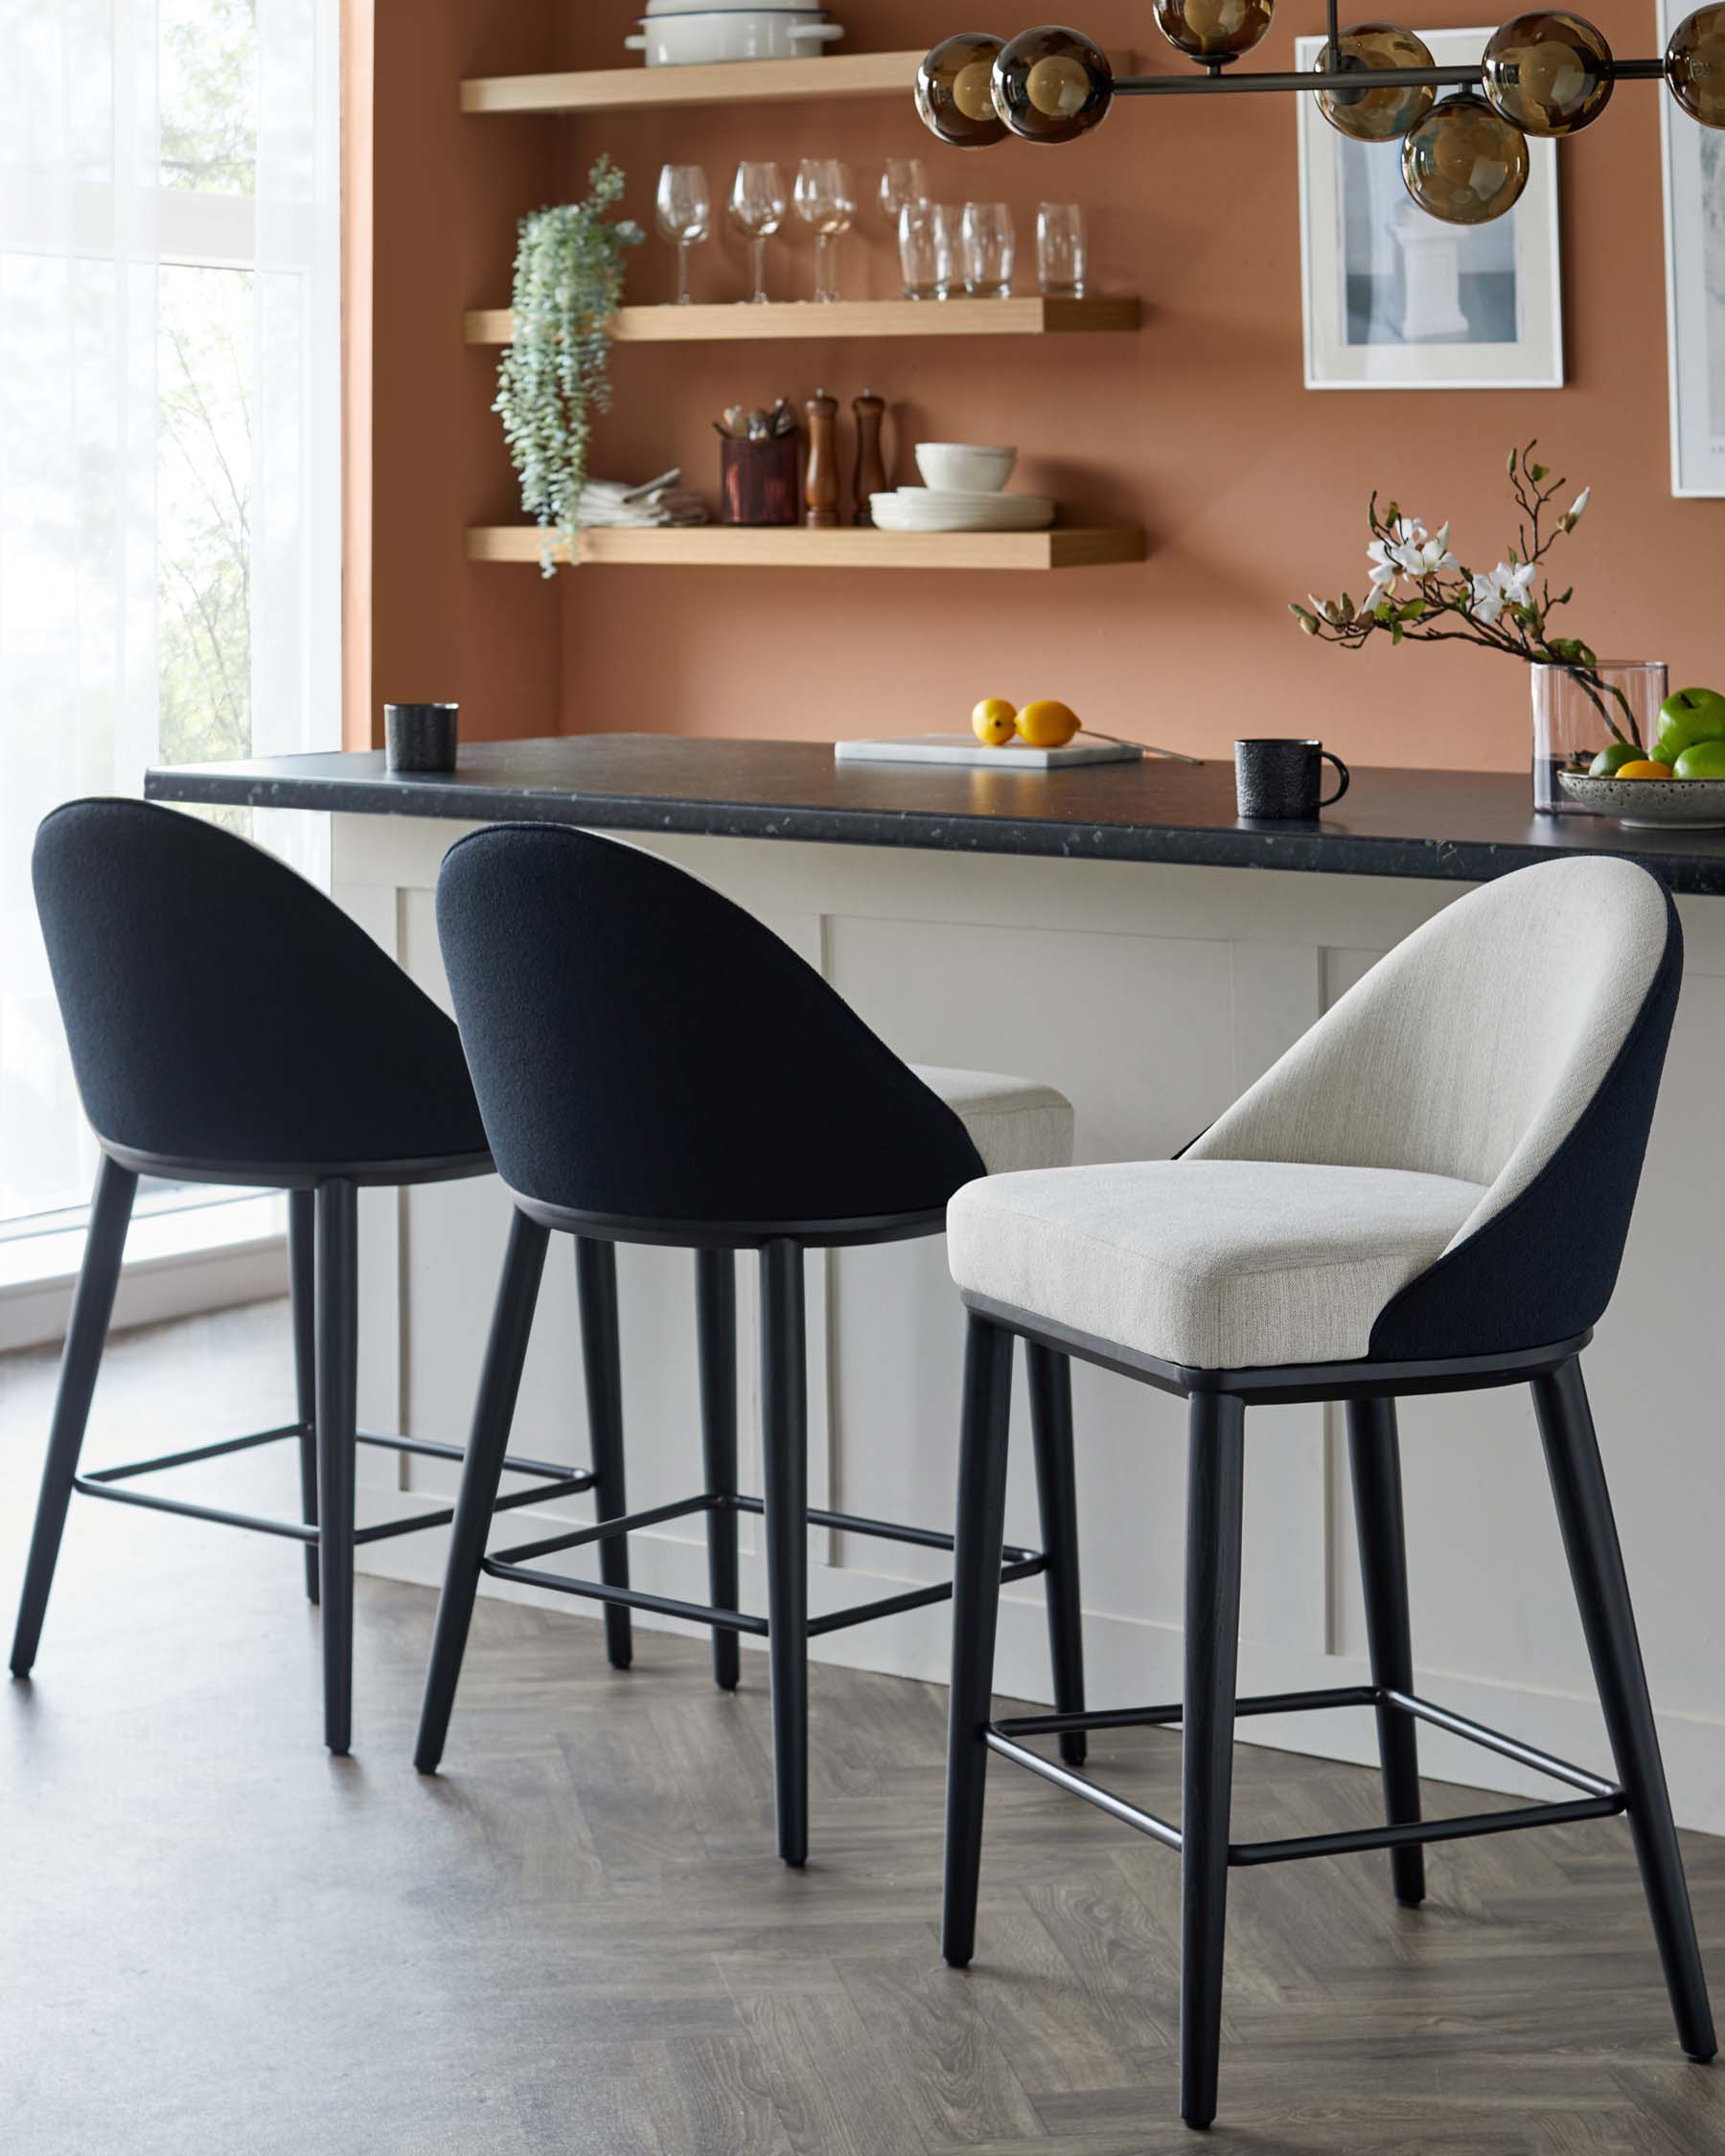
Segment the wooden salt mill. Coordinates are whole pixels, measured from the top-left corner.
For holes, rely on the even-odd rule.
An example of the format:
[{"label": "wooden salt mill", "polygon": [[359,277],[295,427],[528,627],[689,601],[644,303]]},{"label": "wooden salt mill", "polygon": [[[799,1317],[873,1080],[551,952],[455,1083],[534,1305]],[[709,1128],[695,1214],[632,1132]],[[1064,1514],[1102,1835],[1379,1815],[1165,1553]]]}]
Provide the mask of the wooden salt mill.
[{"label": "wooden salt mill", "polygon": [[887,490],[887,478],[881,443],[886,401],[867,387],[851,402],[858,431],[853,496],[853,523],[860,527],[873,526],[872,496]]},{"label": "wooden salt mill", "polygon": [[840,489],[836,427],[839,402],[824,390],[819,390],[804,404],[809,425],[809,450],[805,480],[805,526],[814,530],[838,528]]}]

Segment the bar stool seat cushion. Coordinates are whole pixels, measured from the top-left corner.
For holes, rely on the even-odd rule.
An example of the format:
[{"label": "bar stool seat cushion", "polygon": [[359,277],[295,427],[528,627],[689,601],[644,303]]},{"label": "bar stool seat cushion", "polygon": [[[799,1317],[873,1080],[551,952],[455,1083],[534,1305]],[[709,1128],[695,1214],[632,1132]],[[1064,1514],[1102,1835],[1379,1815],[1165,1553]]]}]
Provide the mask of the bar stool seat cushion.
[{"label": "bar stool seat cushion", "polygon": [[948,1207],[949,1260],[960,1290],[1170,1364],[1211,1370],[1366,1357],[1374,1322],[1390,1299],[1438,1259],[1484,1195],[1482,1185],[1460,1178],[1400,1170],[1309,1165],[1292,1162],[1181,1159],[993,1176],[961,1188]]},{"label": "bar stool seat cushion", "polygon": [[1067,1166],[1072,1158],[1075,1118],[1071,1103],[1053,1088],[1031,1080],[1005,1075],[939,1067],[911,1066],[917,1076],[958,1116],[990,1176],[1018,1171]]}]

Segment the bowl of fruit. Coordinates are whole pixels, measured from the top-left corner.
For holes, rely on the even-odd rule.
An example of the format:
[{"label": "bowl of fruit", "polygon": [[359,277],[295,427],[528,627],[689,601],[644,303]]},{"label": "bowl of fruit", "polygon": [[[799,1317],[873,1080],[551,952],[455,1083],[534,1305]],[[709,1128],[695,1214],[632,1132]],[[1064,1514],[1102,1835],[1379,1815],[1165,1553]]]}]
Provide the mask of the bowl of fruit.
[{"label": "bowl of fruit", "polygon": [[1637,828],[1725,829],[1725,694],[1703,688],[1689,688],[1668,697],[1661,707],[1661,727],[1651,749],[1616,741],[1597,755],[1586,772],[1565,769],[1557,774],[1564,792],[1579,805]]}]

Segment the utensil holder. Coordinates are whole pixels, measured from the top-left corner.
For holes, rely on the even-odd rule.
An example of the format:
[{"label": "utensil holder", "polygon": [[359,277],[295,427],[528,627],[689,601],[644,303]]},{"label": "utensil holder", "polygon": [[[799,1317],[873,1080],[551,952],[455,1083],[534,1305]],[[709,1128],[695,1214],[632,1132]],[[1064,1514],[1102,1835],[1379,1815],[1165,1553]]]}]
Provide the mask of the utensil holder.
[{"label": "utensil holder", "polygon": [[725,439],[722,444],[722,523],[740,526],[796,526],[802,508],[799,482],[798,437],[795,433],[760,440]]}]

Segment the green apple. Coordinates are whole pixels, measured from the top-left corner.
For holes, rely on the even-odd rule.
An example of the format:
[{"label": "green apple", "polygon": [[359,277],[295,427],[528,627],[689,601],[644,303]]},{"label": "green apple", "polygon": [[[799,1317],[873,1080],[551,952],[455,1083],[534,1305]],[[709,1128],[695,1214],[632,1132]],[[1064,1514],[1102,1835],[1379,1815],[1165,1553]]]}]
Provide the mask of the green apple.
[{"label": "green apple", "polygon": [[1693,744],[1680,754],[1673,770],[1674,777],[1685,780],[1725,780],[1725,739],[1708,739]]},{"label": "green apple", "polygon": [[1597,754],[1589,767],[1589,775],[1598,778],[1613,777],[1623,764],[1643,757],[1645,751],[1629,744],[1615,740]]},{"label": "green apple", "polygon": [[1725,695],[1707,688],[1690,688],[1678,691],[1667,698],[1661,707],[1661,722],[1656,752],[1663,761],[1674,762],[1676,756],[1697,742],[1725,739]]}]

